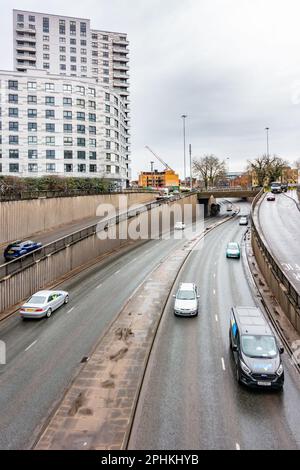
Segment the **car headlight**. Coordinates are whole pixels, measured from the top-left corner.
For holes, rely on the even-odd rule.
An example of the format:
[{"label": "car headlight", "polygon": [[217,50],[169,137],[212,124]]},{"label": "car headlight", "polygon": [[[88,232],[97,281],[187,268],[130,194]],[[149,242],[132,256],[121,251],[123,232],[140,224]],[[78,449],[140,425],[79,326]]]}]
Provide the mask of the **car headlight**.
[{"label": "car headlight", "polygon": [[276,372],[277,375],[280,376],[282,375],[283,371],[283,366],[281,363],[277,371]]},{"label": "car headlight", "polygon": [[251,371],[244,362],[240,361],[240,364],[241,368],[246,374],[250,375],[251,373]]}]

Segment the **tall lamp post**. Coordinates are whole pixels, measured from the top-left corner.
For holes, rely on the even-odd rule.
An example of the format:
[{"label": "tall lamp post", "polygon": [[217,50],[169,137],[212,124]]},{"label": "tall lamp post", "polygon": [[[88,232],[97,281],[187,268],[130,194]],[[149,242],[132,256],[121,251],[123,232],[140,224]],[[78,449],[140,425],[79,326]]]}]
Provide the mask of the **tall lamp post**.
[{"label": "tall lamp post", "polygon": [[269,127],[267,127],[265,128],[266,132],[267,146],[267,157],[269,157]]},{"label": "tall lamp post", "polygon": [[183,120],[183,129],[184,147],[184,179],[186,185],[186,125],[185,123],[187,116],[188,115],[184,114],[181,116]]}]

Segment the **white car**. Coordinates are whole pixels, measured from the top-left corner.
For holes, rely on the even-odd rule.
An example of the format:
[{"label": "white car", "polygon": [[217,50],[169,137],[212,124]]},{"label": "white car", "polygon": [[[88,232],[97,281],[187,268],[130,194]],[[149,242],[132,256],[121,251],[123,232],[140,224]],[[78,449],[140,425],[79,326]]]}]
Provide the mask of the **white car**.
[{"label": "white car", "polygon": [[248,225],[248,218],[245,216],[241,216],[240,218],[239,225]]},{"label": "white car", "polygon": [[197,286],[192,283],[182,283],[179,288],[176,295],[172,296],[175,298],[174,311],[175,316],[184,316],[189,317],[198,315],[198,310],[199,306],[198,303],[199,296],[197,290]]},{"label": "white car", "polygon": [[33,295],[20,309],[20,314],[22,318],[28,318],[37,319],[45,317],[50,318],[53,312],[59,308],[63,305],[69,303],[69,296],[68,292],[62,291],[40,291]]},{"label": "white car", "polygon": [[177,230],[183,230],[187,227],[186,226],[183,222],[176,222],[174,226],[174,229]]}]

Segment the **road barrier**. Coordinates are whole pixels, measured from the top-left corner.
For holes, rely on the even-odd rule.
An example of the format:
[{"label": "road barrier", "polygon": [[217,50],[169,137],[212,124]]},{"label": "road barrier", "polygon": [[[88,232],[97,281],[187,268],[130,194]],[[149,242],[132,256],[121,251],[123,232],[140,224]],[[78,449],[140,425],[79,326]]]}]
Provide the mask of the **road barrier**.
[{"label": "road barrier", "polygon": [[[41,249],[26,255],[16,260],[0,266],[0,312],[6,311],[36,291],[46,286],[65,275],[105,254],[109,253],[131,242],[127,220],[137,217],[140,224],[147,224],[149,239],[151,235],[151,210],[167,211],[170,201],[155,201],[138,206],[113,216],[109,216],[103,219],[99,218],[99,222],[66,236],[46,245]],[[101,232],[111,230],[116,228],[116,237],[100,240],[96,235]],[[195,207],[197,203],[197,194],[183,196],[174,202],[183,205],[187,197],[192,199],[190,203]],[[124,239],[120,237],[120,233],[128,235]]]},{"label": "road barrier", "polygon": [[259,226],[258,220],[257,207],[263,194],[262,190],[253,200],[251,211],[252,229],[252,248],[259,267],[263,274],[270,288],[284,312],[298,332],[300,332],[300,294],[298,290],[291,282],[274,256],[271,252]]}]

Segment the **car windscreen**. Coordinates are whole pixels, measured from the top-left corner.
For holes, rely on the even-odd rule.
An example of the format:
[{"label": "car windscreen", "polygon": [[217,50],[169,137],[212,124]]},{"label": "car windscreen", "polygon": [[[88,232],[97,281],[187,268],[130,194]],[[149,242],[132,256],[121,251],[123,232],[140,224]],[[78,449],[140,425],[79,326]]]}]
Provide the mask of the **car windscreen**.
[{"label": "car windscreen", "polygon": [[46,299],[46,297],[40,296],[34,296],[32,297],[31,297],[27,303],[28,304],[40,305],[45,303]]},{"label": "car windscreen", "polygon": [[235,243],[229,243],[228,245],[228,249],[235,250],[239,249],[238,248],[238,245]]},{"label": "car windscreen", "polygon": [[277,348],[275,339],[273,336],[261,335],[263,336],[255,335],[243,335],[241,339],[241,344],[242,350],[245,355],[249,357],[256,358],[272,358],[276,357],[277,353]]},{"label": "car windscreen", "polygon": [[195,299],[195,295],[194,291],[190,290],[179,290],[177,294],[177,299],[182,300],[193,300]]}]

